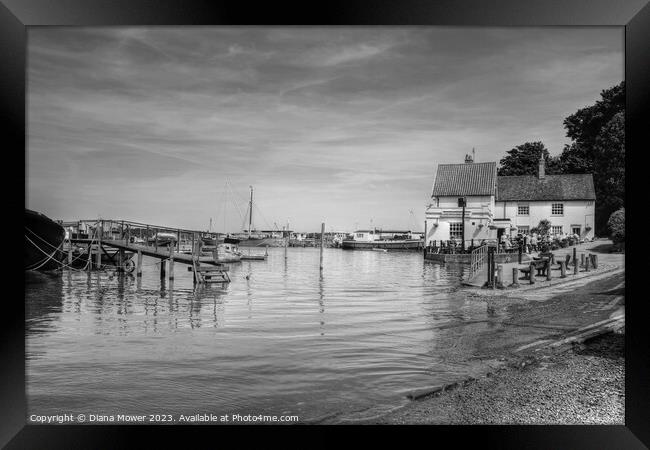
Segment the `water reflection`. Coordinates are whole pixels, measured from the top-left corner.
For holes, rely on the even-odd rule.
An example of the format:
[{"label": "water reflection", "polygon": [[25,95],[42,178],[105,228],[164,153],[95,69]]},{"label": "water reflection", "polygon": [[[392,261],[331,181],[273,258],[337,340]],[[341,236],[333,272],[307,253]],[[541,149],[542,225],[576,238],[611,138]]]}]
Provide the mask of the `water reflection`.
[{"label": "water reflection", "polygon": [[464,268],[425,263],[420,253],[362,252],[325,249],[323,270],[319,271],[319,248],[270,248],[267,261],[250,261],[230,265],[231,284],[195,285],[185,265],[175,265],[174,280],[160,280],[159,264],[145,258],[142,277],[104,272],[66,272],[58,278],[26,281],[27,341],[29,356],[30,407],[39,407],[39,413],[69,408],[71,404],[90,405],[95,410],[124,412],[125,404],[135,409],[173,412],[200,407],[227,411],[234,408],[276,413],[279,405],[304,417],[403,398],[400,392],[406,385],[430,385],[443,369],[439,361],[444,349],[470,347],[458,332],[440,327],[468,320],[474,313],[485,317],[485,308],[474,312],[471,302],[455,292]]}]

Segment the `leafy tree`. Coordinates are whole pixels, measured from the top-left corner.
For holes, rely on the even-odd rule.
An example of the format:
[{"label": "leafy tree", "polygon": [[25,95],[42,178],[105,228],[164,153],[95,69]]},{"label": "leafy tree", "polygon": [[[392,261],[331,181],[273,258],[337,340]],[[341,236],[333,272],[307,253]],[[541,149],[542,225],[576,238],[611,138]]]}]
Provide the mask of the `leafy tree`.
[{"label": "leafy tree", "polygon": [[547,219],[542,219],[539,223],[536,228],[538,234],[542,236],[548,235],[551,228],[551,222]]},{"label": "leafy tree", "polygon": [[537,175],[538,171],[540,157],[543,156],[545,161],[545,174],[554,174],[561,173],[561,169],[556,158],[551,157],[543,142],[527,142],[516,147],[508,151],[506,156],[500,160],[498,172],[498,176],[525,175]]},{"label": "leafy tree", "polygon": [[621,208],[611,214],[607,223],[607,226],[610,232],[610,236],[612,240],[616,245],[625,241],[625,209]]},{"label": "leafy tree", "polygon": [[567,135],[573,142],[565,147],[559,158],[560,169],[564,173],[592,173],[594,177],[594,184],[596,196],[596,234],[607,235],[607,220],[613,212],[624,206],[625,164],[625,81],[600,93],[602,98],[593,105],[581,109],[564,120]]}]

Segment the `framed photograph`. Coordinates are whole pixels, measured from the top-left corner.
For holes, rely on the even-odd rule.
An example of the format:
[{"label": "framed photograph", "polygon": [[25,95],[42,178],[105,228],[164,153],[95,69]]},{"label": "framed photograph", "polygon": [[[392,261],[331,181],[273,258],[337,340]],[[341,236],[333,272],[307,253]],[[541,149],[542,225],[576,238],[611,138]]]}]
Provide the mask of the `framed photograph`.
[{"label": "framed photograph", "polygon": [[250,436],[248,426],[267,433],[345,429],[382,436],[405,428],[466,443],[471,439],[495,448],[643,448],[648,445],[648,340],[639,264],[627,256],[641,253],[625,219],[640,217],[631,182],[644,165],[632,163],[649,136],[641,114],[647,111],[650,50],[650,8],[646,1],[548,2],[353,2],[321,4],[308,11],[278,4],[250,8],[228,2],[3,1],[0,7],[1,91],[12,174],[24,169],[24,213],[13,199],[14,181],[5,188],[23,221],[23,249],[10,237],[8,255],[23,254],[23,303],[11,295],[3,339],[3,413],[0,442],[8,448],[66,447],[72,440],[90,449],[111,441],[129,447],[132,433],[223,432]]}]

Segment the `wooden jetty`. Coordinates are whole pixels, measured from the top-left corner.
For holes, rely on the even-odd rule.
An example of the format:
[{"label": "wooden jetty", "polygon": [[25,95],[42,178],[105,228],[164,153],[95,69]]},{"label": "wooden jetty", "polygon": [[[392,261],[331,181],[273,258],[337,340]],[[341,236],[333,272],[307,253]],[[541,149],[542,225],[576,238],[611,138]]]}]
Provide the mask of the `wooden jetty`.
[{"label": "wooden jetty", "polygon": [[[170,281],[174,279],[174,263],[188,264],[188,269],[194,272],[194,283],[223,282],[230,282],[226,267],[212,258],[200,256],[204,238],[216,239],[215,233],[167,227],[130,221],[99,219],[61,223],[67,232],[71,252],[72,244],[86,246],[89,257],[88,270],[92,270],[93,266],[92,258],[95,257],[94,268],[101,268],[102,255],[110,255],[113,261],[115,257],[107,249],[116,250],[117,259],[114,266],[120,271],[125,270],[125,252],[137,254],[136,269],[136,276],[142,277],[142,261],[144,256],[152,257],[160,260],[160,278],[164,279],[169,268],[168,276]],[[180,251],[181,241],[191,244],[192,252],[188,254]],[[165,236],[164,241],[157,236]],[[175,237],[170,240],[169,235]]]}]

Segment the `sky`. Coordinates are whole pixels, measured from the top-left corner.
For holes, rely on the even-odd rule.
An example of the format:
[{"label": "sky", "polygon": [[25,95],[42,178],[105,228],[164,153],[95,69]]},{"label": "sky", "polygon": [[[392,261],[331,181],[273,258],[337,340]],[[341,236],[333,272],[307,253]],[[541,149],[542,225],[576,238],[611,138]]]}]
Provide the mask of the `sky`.
[{"label": "sky", "polygon": [[254,190],[253,226],[258,229],[289,228],[299,231],[320,231],[321,221],[329,232],[371,227],[422,230],[437,164],[459,163],[475,148],[476,162],[499,161],[510,149],[525,142],[542,141],[554,156],[568,143],[563,125],[564,118],[599,99],[600,92],[624,80],[624,32],[622,27],[511,28],[410,26],[406,27],[32,27],[28,28],[26,206],[58,220],[117,219],[192,229],[237,232],[244,226],[250,185]]}]

